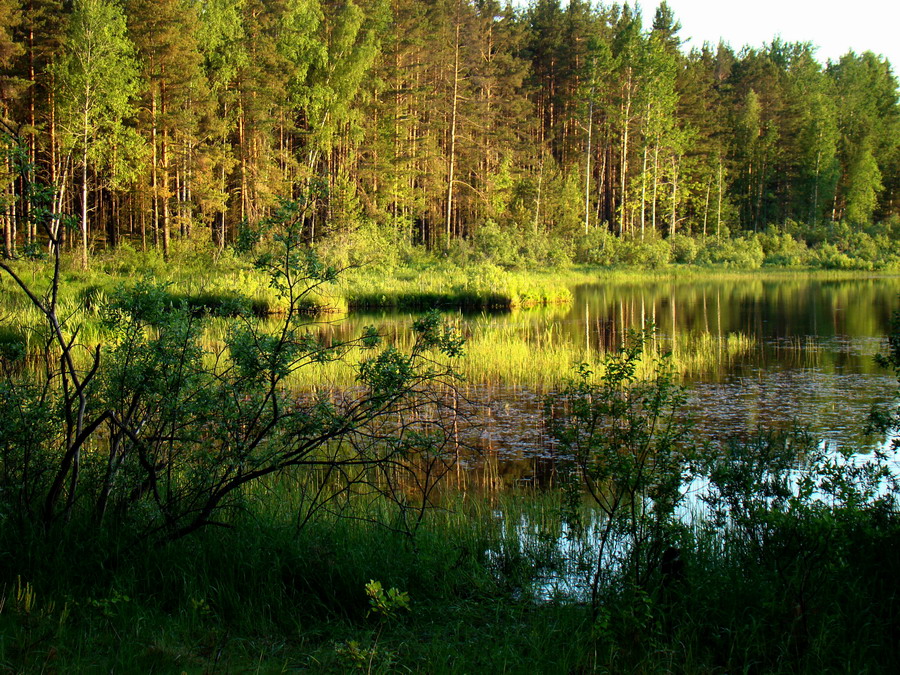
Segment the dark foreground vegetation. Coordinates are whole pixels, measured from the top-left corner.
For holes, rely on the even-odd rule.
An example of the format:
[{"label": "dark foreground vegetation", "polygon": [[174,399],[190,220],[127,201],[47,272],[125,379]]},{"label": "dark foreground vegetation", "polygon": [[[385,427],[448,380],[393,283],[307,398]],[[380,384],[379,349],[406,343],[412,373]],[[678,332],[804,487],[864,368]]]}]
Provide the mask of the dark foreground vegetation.
[{"label": "dark foreground vegetation", "polygon": [[[281,672],[286,670],[392,672],[833,672],[890,670],[898,658],[900,543],[894,451],[856,458],[829,452],[801,434],[751,436],[713,447],[694,448],[680,407],[682,394],[664,360],[643,372],[644,340],[639,334],[597,364],[583,366],[572,381],[546,400],[549,441],[558,455],[556,492],[478,493],[456,469],[467,450],[456,442],[455,361],[464,354],[465,343],[433,313],[416,321],[408,350],[384,344],[374,328],[346,341],[321,340],[300,321],[307,299],[338,274],[305,244],[310,199],[283,203],[273,216],[245,229],[239,252],[268,280],[283,310],[276,322],[262,322],[249,304],[236,300],[223,344],[206,347],[199,337],[206,314],[148,279],[96,298],[106,331],[102,345],[90,338],[61,306],[61,235],[51,200],[23,171],[33,224],[49,242],[50,264],[0,263],[0,267],[40,318],[37,354],[17,349],[15,339],[0,344],[0,666],[11,672]],[[354,387],[298,395],[287,384],[292,374],[313,364],[347,358],[360,350]],[[887,411],[871,420],[883,433],[898,429],[897,412]],[[899,325],[884,363],[900,369]]]}]

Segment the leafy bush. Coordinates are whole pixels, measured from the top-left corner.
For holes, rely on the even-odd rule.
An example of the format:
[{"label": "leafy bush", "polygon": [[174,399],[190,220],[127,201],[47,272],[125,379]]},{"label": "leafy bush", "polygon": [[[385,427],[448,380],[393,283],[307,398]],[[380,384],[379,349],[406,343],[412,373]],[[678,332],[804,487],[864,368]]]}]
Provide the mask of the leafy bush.
[{"label": "leafy bush", "polygon": [[778,232],[775,228],[770,226],[764,233],[759,234],[758,238],[764,253],[764,264],[768,266],[793,267],[803,266],[809,264],[810,256],[809,251],[805,243],[796,239],[786,232]]},{"label": "leafy bush", "polygon": [[672,258],[673,262],[683,264],[691,264],[695,262],[700,252],[701,247],[701,243],[698,238],[676,233],[670,237],[668,241],[672,251]]},{"label": "leafy bush", "polygon": [[822,243],[815,251],[816,258],[818,265],[825,269],[834,269],[838,270],[849,269],[858,269],[860,264],[845,253],[841,252],[836,245],[829,243]]},{"label": "leafy bush", "polygon": [[560,476],[568,497],[567,519],[577,532],[585,527],[579,516],[584,493],[601,514],[593,539],[597,544],[591,591],[592,606],[596,614],[607,593],[619,594],[623,586],[646,594],[677,526],[676,510],[684,499],[682,488],[692,454],[689,446],[682,443],[690,426],[677,412],[684,399],[682,390],[674,384],[669,362],[658,362],[650,379],[638,379],[638,368],[643,359],[647,333],[632,334],[619,351],[609,355],[600,365],[599,380],[587,364],[580,365],[576,378],[563,390],[547,397],[545,405],[550,435],[561,457]]},{"label": "leafy bush", "polygon": [[648,237],[644,240],[632,238],[620,239],[617,254],[618,263],[630,267],[649,269],[659,269],[666,266],[670,262],[671,250],[669,243],[661,239]]},{"label": "leafy bush", "polygon": [[557,237],[543,230],[534,231],[529,226],[521,227],[511,222],[504,227],[492,220],[488,220],[478,227],[472,240],[473,258],[480,263],[486,262],[508,268],[516,268],[538,266],[562,267],[571,264],[571,253],[564,237]]},{"label": "leafy bush", "polygon": [[605,227],[599,227],[590,230],[587,234],[581,234],[575,241],[575,249],[574,260],[579,263],[606,266],[614,266],[617,261],[618,238]]},{"label": "leafy bush", "polygon": [[757,237],[738,237],[731,239],[714,240],[710,239],[698,259],[701,264],[718,265],[743,269],[757,269],[762,265],[765,255],[761,244]]},{"label": "leafy bush", "polygon": [[[243,504],[248,489],[267,475],[296,473],[298,490],[307,489],[309,514],[341,496],[361,489],[383,495],[401,510],[425,507],[407,494],[399,499],[396,483],[405,474],[440,476],[453,457],[443,453],[441,384],[452,387],[455,372],[433,360],[438,352],[452,359],[461,353],[462,343],[432,314],[414,323],[415,342],[409,354],[379,346],[379,334],[370,327],[358,339],[328,341],[312,333],[300,318],[310,295],[336,278],[336,269],[324,264],[304,242],[305,202],[282,202],[271,217],[242,233],[245,250],[282,300],[285,312],[277,326],[266,323],[245,312],[241,304],[210,297],[221,312],[240,315],[229,325],[224,348],[206,348],[201,341],[203,306],[174,298],[166,284],[144,281],[115,293],[104,310],[110,337],[108,348],[83,346],[76,338],[77,330],[60,318],[56,293],[27,296],[44,319],[48,340],[41,378],[31,372],[7,372],[0,391],[4,413],[0,431],[0,505],[5,523],[61,536],[90,522],[97,540],[110,531],[125,531],[124,539],[161,545],[213,524],[224,525]],[[299,399],[285,384],[292,373],[311,364],[341,359],[351,348],[365,351],[354,392],[340,397],[322,393]],[[0,261],[0,268],[23,288],[30,287],[9,263]],[[60,255],[59,235],[44,223],[54,257]],[[47,286],[57,289],[63,280],[56,265]]]}]

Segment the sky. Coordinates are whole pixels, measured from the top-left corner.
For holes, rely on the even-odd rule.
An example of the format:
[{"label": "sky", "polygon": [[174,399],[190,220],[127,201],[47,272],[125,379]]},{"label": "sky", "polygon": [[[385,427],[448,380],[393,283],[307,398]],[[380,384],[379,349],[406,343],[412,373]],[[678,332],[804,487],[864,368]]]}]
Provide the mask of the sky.
[{"label": "sky", "polygon": [[[687,42],[686,49],[706,43],[717,44],[720,38],[737,50],[746,45],[758,47],[779,35],[785,42],[810,42],[819,47],[816,53],[817,60],[823,64],[830,59],[835,61],[850,50],[860,53],[869,51],[886,56],[891,63],[895,75],[900,75],[900,0],[667,0],[682,28],[679,34]],[[645,27],[651,24],[658,4],[657,0],[640,1]]]}]

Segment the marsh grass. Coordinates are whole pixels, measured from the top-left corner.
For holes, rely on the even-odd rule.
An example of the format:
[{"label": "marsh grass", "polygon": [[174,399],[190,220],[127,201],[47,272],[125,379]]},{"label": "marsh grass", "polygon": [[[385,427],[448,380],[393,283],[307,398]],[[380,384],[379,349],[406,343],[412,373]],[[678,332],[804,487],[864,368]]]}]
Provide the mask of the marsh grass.
[{"label": "marsh grass", "polygon": [[[376,672],[390,672],[392,665],[432,673],[437,663],[447,672],[537,663],[540,669],[575,666],[582,657],[577,646],[559,640],[582,624],[584,616],[555,606],[537,607],[528,601],[536,561],[547,555],[516,542],[516,529],[505,528],[497,513],[534,513],[542,499],[447,497],[412,539],[371,523],[368,504],[353,512],[360,518],[322,516],[297,534],[292,493],[272,484],[250,498],[247,510],[232,521],[233,530],[209,531],[161,550],[121,551],[120,557],[67,542],[67,551],[80,553],[72,565],[63,561],[55,545],[20,549],[0,566],[4,580],[22,576],[36,599],[27,611],[16,604],[14,586],[2,589],[6,604],[0,615],[0,660],[12,670],[71,672],[98,669],[120,672],[231,672],[248,669],[258,672],[281,672],[282,668],[312,668],[319,672],[343,673],[353,669],[342,646],[354,642],[365,648],[377,647],[372,663]],[[407,592],[412,599],[412,612],[382,627],[370,614],[364,588],[372,578]],[[511,626],[528,626],[526,634],[499,639]]]},{"label": "marsh grass", "polygon": [[[456,367],[467,383],[518,385],[546,390],[567,381],[572,375],[574,366],[582,362],[593,363],[601,360],[607,350],[573,342],[550,316],[521,322],[495,320],[488,316],[456,320],[457,329],[466,337],[465,356]],[[720,337],[706,332],[678,335],[674,349],[670,340],[657,339],[649,344],[640,376],[648,375],[652,364],[665,353],[672,351],[672,363],[676,372],[685,377],[721,372],[736,361],[744,358],[759,347],[754,339],[742,333],[731,333]],[[318,387],[345,388],[354,386],[356,369],[365,355],[359,352],[350,352],[344,361],[309,365],[291,377],[290,384],[300,390],[310,390]],[[380,328],[388,341],[402,349],[408,348],[413,337],[407,330],[397,330],[397,324],[391,323]],[[209,348],[222,347],[224,324],[218,323],[207,334]],[[326,324],[321,329],[329,332],[333,328]]]},{"label": "marsh grass", "polygon": [[351,274],[346,283],[347,305],[353,309],[388,308],[397,309],[430,309],[436,307],[451,309],[483,310],[512,309],[570,302],[572,297],[569,287],[552,273],[531,273],[510,271],[491,265],[462,268],[447,264],[400,267],[391,270],[363,269]]}]

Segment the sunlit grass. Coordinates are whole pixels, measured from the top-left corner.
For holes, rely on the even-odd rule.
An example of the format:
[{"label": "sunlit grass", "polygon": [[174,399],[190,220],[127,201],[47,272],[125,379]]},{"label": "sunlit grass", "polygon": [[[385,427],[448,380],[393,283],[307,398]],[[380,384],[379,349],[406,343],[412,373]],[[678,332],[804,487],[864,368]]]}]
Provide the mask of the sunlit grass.
[{"label": "sunlit grass", "polygon": [[[575,344],[561,329],[551,316],[519,322],[487,316],[455,320],[457,330],[466,336],[465,355],[452,365],[468,384],[514,384],[545,389],[554,387],[572,378],[576,364],[590,363],[600,376],[600,363],[608,350],[589,344]],[[665,356],[676,374],[687,377],[719,372],[757,348],[756,340],[742,333],[730,333],[720,337],[706,332],[678,335],[673,349],[672,341],[658,336],[649,341],[639,376],[651,376]],[[324,388],[344,389],[355,385],[357,369],[362,360],[371,357],[371,351],[349,350],[344,360],[309,364],[293,373],[288,380],[288,385],[303,391]],[[407,326],[392,321],[381,328],[386,341],[404,352],[412,349],[413,337]],[[205,348],[215,351],[223,348],[227,323],[219,320],[211,324],[204,337]],[[353,338],[352,334],[340,329],[340,325],[313,325],[309,330],[324,331],[336,340]],[[441,356],[432,356],[441,363],[447,363]]]},{"label": "sunlit grass", "polygon": [[572,297],[570,289],[554,275],[507,271],[492,265],[464,268],[448,265],[434,266],[403,267],[387,271],[377,269],[356,271],[344,283],[347,302],[351,308],[363,308],[428,309],[436,307],[472,309],[509,309],[570,302]]}]

